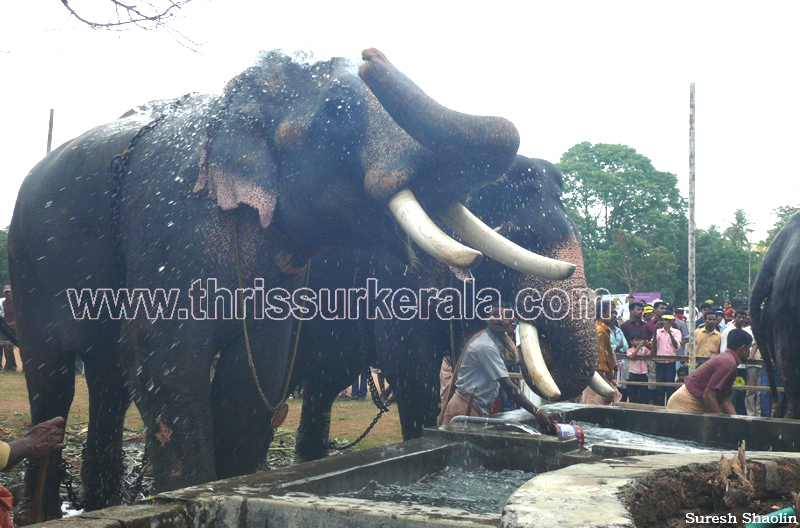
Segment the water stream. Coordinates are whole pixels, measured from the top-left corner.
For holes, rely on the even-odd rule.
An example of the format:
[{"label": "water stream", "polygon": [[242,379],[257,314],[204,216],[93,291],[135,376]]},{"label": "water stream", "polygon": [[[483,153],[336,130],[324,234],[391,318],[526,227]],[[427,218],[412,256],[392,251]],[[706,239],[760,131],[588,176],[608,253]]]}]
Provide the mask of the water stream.
[{"label": "water stream", "polygon": [[[423,505],[464,510],[474,513],[500,513],[509,497],[521,486],[536,475],[536,473],[512,470],[492,471],[482,467],[470,468],[447,466],[444,470],[426,475],[418,481],[408,484],[383,484],[373,481],[359,491],[339,494],[341,496],[371,500],[392,502],[407,505]],[[682,452],[720,451],[695,442],[607,428],[584,422],[574,422],[583,428],[585,436],[585,448],[591,449],[592,445],[606,442],[629,446],[660,447]]]},{"label": "water stream", "polygon": [[679,451],[692,452],[722,451],[720,449],[714,448],[692,441],[675,439],[667,437],[627,431],[603,427],[588,422],[574,422],[583,428],[585,439],[584,447],[590,449],[594,444],[603,443],[611,443],[629,446],[640,446],[668,448]]}]

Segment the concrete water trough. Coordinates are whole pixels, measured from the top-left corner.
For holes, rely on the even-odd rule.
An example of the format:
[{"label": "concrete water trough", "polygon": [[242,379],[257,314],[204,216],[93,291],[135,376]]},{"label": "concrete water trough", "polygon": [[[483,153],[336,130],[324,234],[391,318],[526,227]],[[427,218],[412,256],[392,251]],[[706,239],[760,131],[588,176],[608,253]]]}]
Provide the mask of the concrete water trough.
[{"label": "concrete water trough", "polygon": [[[713,471],[721,452],[688,452],[679,448],[654,445],[616,445],[601,441],[581,451],[577,440],[529,434],[514,427],[461,423],[425,430],[425,438],[161,494],[140,505],[117,507],[50,522],[51,526],[100,528],[181,526],[218,528],[273,527],[373,527],[600,526],[650,526],[647,509],[637,508],[637,490],[653,488],[639,483],[663,480],[663,476]],[[800,480],[794,478],[795,468],[800,469],[800,453],[752,453],[752,449],[793,451],[800,421],[679,415],[661,411],[555,404],[547,408],[560,422],[578,421],[654,435],[676,437],[719,449],[733,449],[745,438],[749,458],[760,464],[761,489],[778,496]],[[375,485],[396,484],[401,490],[451,467],[499,472],[513,470],[537,475],[499,499],[497,510],[479,513],[464,508],[408,502],[401,496],[397,501],[373,500]],[[523,412],[502,414],[504,420],[531,424],[533,418]],[[682,516],[680,505],[672,504],[669,515]],[[697,510],[708,511],[708,503],[697,499]],[[463,477],[451,483],[453,489],[465,486]]]}]

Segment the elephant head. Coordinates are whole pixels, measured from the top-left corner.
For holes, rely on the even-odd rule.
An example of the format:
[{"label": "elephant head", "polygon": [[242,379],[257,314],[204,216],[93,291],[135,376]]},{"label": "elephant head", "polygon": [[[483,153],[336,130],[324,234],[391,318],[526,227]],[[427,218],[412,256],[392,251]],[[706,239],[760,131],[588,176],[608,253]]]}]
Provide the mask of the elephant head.
[{"label": "elephant head", "polygon": [[592,379],[597,364],[598,344],[584,274],[580,235],[575,225],[568,216],[561,200],[562,176],[559,170],[549,162],[518,156],[503,178],[474,192],[466,202],[467,206],[509,241],[540,255],[575,265],[574,273],[564,279],[558,262],[546,262],[544,270],[553,269],[553,274],[533,273],[529,270],[517,271],[492,260],[485,263],[477,278],[483,284],[497,288],[504,298],[516,299],[516,308],[519,317],[524,379],[537,394],[551,400],[566,400],[578,396]]},{"label": "elephant head", "polygon": [[[280,52],[271,52],[227,85],[216,118],[212,118],[194,193],[208,193],[223,210],[245,204],[257,210],[262,227],[275,227],[293,248],[295,270],[318,248],[333,245],[365,246],[380,241],[398,250],[402,243],[388,210],[402,229],[426,251],[441,261],[464,269],[478,264],[482,254],[447,237],[424,212],[440,212],[472,190],[498,178],[513,160],[520,140],[515,127],[507,119],[460,114],[438,104],[391,64],[381,52],[371,49],[362,52],[364,61],[356,76],[351,65],[342,59],[311,63],[294,60]],[[536,259],[534,255],[518,254],[516,260]]]}]

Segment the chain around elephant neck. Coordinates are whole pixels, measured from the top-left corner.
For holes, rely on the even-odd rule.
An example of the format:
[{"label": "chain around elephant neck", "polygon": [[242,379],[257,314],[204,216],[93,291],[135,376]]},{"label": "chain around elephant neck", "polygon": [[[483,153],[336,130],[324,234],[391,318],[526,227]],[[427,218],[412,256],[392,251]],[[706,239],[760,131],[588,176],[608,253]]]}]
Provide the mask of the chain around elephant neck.
[{"label": "chain around elephant neck", "polygon": [[[302,327],[303,319],[298,319],[298,324],[293,346],[287,367],[286,376],[279,400],[275,405],[270,404],[259,383],[257,372],[252,355],[244,308],[243,282],[241,266],[240,244],[239,244],[237,212],[233,211],[234,225],[234,242],[235,246],[238,287],[242,295],[238,296],[239,302],[239,307],[242,314],[242,323],[247,359],[256,388],[263,402],[269,411],[274,412],[285,403],[287,399],[299,343],[300,332]],[[310,275],[310,261],[306,267],[306,271],[304,279],[304,287],[308,286]],[[301,307],[305,309],[305,298]]]},{"label": "chain around elephant neck", "polygon": [[128,170],[128,165],[137,142],[142,136],[154,128],[166,118],[166,113],[163,113],[138,130],[138,131],[131,139],[123,152],[113,157],[109,165],[108,171],[111,178],[111,191],[110,196],[111,202],[110,209],[116,258],[123,277],[124,282],[126,261],[123,256],[121,245],[121,224],[120,219],[121,197],[123,183]]}]

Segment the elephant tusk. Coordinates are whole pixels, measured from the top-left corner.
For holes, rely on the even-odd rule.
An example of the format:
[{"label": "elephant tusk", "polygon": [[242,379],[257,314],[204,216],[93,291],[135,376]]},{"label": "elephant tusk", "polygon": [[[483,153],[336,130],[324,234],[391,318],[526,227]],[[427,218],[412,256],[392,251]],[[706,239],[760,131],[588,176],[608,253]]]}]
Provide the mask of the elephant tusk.
[{"label": "elephant tusk", "polygon": [[404,189],[394,195],[388,204],[390,211],[403,230],[408,234],[410,238],[426,252],[443,263],[460,268],[470,268],[475,266],[482,260],[482,253],[461,244],[442,231],[425,212],[410,190]]},{"label": "elephant tusk", "polygon": [[612,397],[615,393],[614,388],[610,385],[601,377],[599,373],[595,372],[592,377],[589,383],[589,387],[596,393],[605,398]]},{"label": "elephant tusk", "polygon": [[529,322],[519,321],[519,330],[521,350],[524,365],[537,389],[541,392],[543,396],[550,400],[557,400],[561,397],[561,392],[552,377],[545,363],[540,344],[537,327]]},{"label": "elephant tusk", "polygon": [[445,211],[439,214],[440,218],[457,234],[468,244],[500,263],[525,274],[552,280],[563,280],[571,276],[576,268],[574,264],[542,256],[529,251],[514,243],[499,234],[484,223],[460,203],[455,201]]}]

